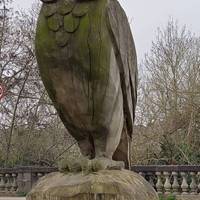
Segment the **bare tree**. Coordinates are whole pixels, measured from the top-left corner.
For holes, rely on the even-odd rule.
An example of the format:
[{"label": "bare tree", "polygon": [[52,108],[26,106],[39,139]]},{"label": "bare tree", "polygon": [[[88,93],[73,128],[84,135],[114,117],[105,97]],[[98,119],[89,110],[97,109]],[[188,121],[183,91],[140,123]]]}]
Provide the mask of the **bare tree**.
[{"label": "bare tree", "polygon": [[1,32],[0,37],[0,83],[4,85],[6,89],[6,94],[4,98],[0,100],[0,164],[7,166],[15,164],[38,164],[45,163],[51,165],[55,163],[65,152],[66,149],[74,143],[72,138],[65,137],[66,133],[48,96],[41,81],[39,74],[35,57],[34,46],[34,42],[36,21],[39,9],[39,5],[35,4],[29,12],[19,11],[15,12],[10,8],[6,13],[4,5],[12,7],[9,3],[3,5],[4,11],[0,23],[0,28]]},{"label": "bare tree", "polygon": [[[175,156],[174,151],[179,153],[183,158],[181,162],[196,162],[189,159],[189,152],[187,156],[188,149],[197,149],[197,135],[199,135],[199,131],[196,127],[200,124],[199,118],[200,102],[200,51],[200,39],[188,31],[185,26],[180,28],[177,23],[172,18],[168,23],[165,29],[158,29],[156,40],[152,43],[152,47],[150,53],[146,55],[142,63],[143,74],[140,87],[140,102],[138,106],[138,112],[141,120],[137,121],[148,129],[151,133],[155,133],[154,137],[161,137],[159,146],[164,148],[163,144],[169,144],[168,140],[172,141],[175,144],[172,156]],[[171,163],[176,162],[169,159]],[[185,148],[187,145],[187,151]]]}]

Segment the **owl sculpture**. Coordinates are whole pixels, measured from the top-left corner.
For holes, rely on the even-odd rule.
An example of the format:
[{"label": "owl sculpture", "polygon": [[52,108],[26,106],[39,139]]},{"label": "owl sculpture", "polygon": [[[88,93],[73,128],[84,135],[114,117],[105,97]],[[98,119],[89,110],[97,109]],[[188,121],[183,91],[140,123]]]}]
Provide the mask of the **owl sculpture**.
[{"label": "owl sculpture", "polygon": [[[80,149],[83,159],[79,159],[75,160],[74,167],[83,169],[83,163],[87,163],[88,167],[93,170],[120,168],[125,167],[130,168],[130,143],[132,138],[137,96],[137,63],[135,47],[129,24],[126,15],[117,0],[42,0],[43,4],[41,10],[38,21],[36,35],[36,54],[39,68],[42,79],[48,93],[63,123],[68,131],[76,140]],[[67,162],[63,168],[69,169]]]}]

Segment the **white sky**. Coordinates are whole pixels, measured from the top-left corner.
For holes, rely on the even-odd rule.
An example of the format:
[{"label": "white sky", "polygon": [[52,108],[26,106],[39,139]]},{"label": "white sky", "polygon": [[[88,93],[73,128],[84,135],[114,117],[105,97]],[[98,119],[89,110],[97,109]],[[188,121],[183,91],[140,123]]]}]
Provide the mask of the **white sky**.
[{"label": "white sky", "polygon": [[[125,10],[129,19],[131,22],[131,26],[136,46],[138,57],[139,62],[144,55],[144,53],[149,51],[151,44],[152,40],[154,39],[157,27],[165,27],[166,24],[169,18],[172,17],[179,22],[180,25],[186,25],[189,30],[195,33],[198,37],[200,34],[200,21],[199,23],[200,15],[200,0],[119,0],[119,1]],[[26,9],[30,7],[33,2],[39,0],[13,0],[16,8],[24,8]]]}]

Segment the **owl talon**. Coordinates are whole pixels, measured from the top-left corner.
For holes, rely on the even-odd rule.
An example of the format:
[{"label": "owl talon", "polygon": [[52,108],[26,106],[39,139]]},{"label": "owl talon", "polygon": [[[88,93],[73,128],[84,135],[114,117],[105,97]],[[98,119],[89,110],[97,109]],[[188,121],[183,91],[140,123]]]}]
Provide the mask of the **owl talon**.
[{"label": "owl talon", "polygon": [[66,158],[61,161],[59,165],[59,171],[65,173],[74,173],[83,171],[84,172],[88,172],[92,171],[91,165],[91,161],[86,157],[82,157],[78,159],[74,159]]},{"label": "owl talon", "polygon": [[65,159],[61,161],[59,165],[59,171],[66,173],[71,172],[76,172],[81,171],[81,167],[79,163],[80,162],[78,162],[75,160],[67,159]]},{"label": "owl talon", "polygon": [[92,160],[92,170],[95,172],[101,170],[107,170],[105,169],[114,170],[121,170],[125,168],[124,162],[122,161],[115,161],[107,158],[101,157],[103,158],[96,158]]}]

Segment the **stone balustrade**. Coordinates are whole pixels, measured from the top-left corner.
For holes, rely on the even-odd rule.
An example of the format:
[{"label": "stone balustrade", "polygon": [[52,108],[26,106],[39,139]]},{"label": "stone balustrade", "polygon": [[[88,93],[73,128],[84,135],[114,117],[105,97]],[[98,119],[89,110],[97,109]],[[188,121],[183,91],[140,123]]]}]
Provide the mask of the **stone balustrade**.
[{"label": "stone balustrade", "polygon": [[200,197],[200,166],[133,166],[132,169],[133,171],[137,172],[143,176],[155,189],[158,193],[159,194],[170,195],[168,194],[179,195],[199,195]]},{"label": "stone balustrade", "polygon": [[46,174],[57,170],[56,168],[36,167],[17,167],[15,168],[0,168],[0,196],[16,196],[25,194],[29,192],[38,179]]},{"label": "stone balustrade", "polygon": [[[195,195],[200,197],[200,166],[132,166],[132,170],[138,173],[146,179],[155,189],[159,194],[170,195],[168,194],[179,195],[189,195],[193,196]],[[39,178],[47,174],[58,170],[56,168],[38,167],[16,167],[11,169],[7,168],[0,168],[0,196],[15,196],[24,194],[28,193]]]}]

